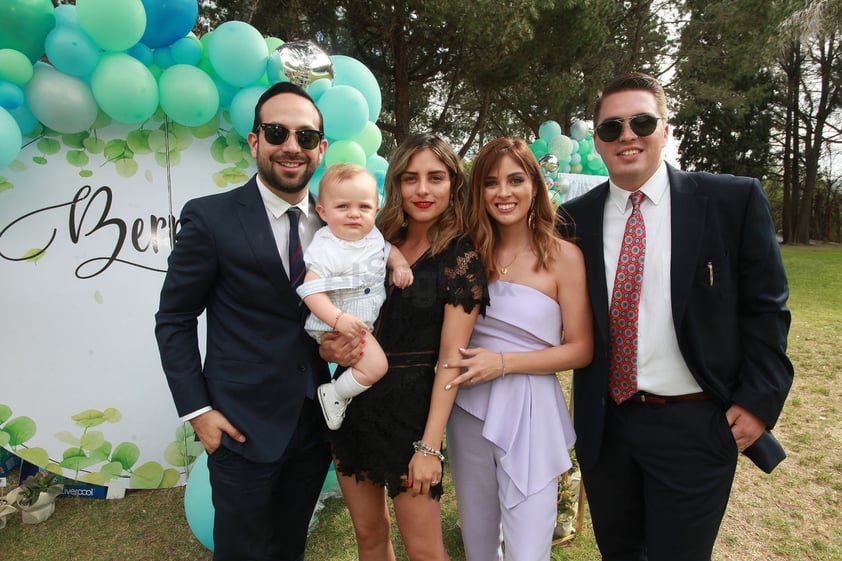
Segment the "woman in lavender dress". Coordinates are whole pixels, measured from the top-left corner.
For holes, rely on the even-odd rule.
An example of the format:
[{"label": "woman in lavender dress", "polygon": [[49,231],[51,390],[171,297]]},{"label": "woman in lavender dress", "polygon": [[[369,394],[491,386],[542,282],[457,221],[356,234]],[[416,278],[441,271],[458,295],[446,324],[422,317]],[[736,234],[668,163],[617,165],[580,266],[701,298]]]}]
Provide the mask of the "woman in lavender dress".
[{"label": "woman in lavender dress", "polygon": [[592,359],[592,328],[582,252],[573,244],[557,237],[554,214],[537,160],[523,140],[501,138],[484,145],[474,162],[471,183],[472,210],[468,221],[488,277],[490,300],[485,316],[478,319],[468,349],[461,349],[463,358],[446,366],[465,369],[449,386],[459,389],[447,428],[449,456],[456,492],[467,561],[501,560],[504,542],[507,561],[549,560],[556,513],[558,476],[572,466],[568,452],[576,437],[556,372],[586,366]]}]

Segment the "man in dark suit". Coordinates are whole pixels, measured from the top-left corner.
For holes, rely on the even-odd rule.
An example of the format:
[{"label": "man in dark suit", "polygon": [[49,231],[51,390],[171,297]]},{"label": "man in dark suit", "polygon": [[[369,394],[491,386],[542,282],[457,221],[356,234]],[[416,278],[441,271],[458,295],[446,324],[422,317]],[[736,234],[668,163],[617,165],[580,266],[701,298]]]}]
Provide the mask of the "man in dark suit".
[{"label": "man in dark suit", "polygon": [[740,451],[751,457],[769,472],[784,454],[769,431],[777,420],[792,382],[793,368],[785,353],[791,314],[786,306],[788,287],[767,199],[757,179],[679,171],[663,162],[662,153],[668,134],[666,99],[662,87],[650,76],[635,73],[618,77],[606,86],[594,107],[595,147],[609,169],[609,181],[564,205],[574,224],[570,231],[584,253],[594,320],[594,358],[591,365],[574,372],[576,446],[598,545],[604,560],[709,561],[728,499]]},{"label": "man in dark suit", "polygon": [[[309,521],[329,467],[330,455],[325,424],[318,405],[313,399],[315,387],[329,380],[329,372],[316,343],[303,331],[302,304],[290,278],[290,269],[304,264],[288,252],[299,238],[305,248],[321,224],[308,191],[308,183],[325,152],[322,116],[310,97],[301,89],[287,82],[270,87],[256,104],[253,130],[247,137],[259,171],[244,186],[222,193],[192,200],[183,207],[175,246],[170,256],[156,320],[156,332],[162,363],[179,416],[190,421],[207,452],[214,508],[214,560],[303,560]],[[203,366],[198,343],[197,317],[205,311],[207,319],[206,354]]]}]

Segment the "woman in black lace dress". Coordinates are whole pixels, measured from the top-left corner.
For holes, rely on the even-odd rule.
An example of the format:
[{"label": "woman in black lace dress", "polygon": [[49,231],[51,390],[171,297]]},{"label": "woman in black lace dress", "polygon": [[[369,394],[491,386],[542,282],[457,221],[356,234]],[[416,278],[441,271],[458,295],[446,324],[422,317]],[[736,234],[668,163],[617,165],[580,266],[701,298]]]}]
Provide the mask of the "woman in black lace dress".
[{"label": "woman in black lace dress", "polygon": [[487,302],[487,287],[482,264],[470,239],[464,236],[463,217],[467,184],[457,155],[447,143],[431,133],[413,136],[396,149],[386,180],[386,202],[377,222],[386,239],[397,246],[412,265],[414,281],[406,290],[391,286],[374,331],[389,360],[389,373],[349,404],[343,426],[333,434],[333,449],[339,482],[354,524],[361,561],[391,561],[395,559],[390,538],[390,520],[385,495],[392,497],[397,522],[410,559],[449,559],[443,545],[440,505],[442,470],[441,441],[456,392],[443,389],[460,371],[440,365],[460,356],[458,349],[467,345],[477,317]]}]

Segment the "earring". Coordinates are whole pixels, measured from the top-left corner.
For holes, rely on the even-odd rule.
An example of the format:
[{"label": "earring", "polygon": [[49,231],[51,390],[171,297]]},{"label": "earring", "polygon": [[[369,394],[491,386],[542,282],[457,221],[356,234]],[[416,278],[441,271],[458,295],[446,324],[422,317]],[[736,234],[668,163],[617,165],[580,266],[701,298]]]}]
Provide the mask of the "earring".
[{"label": "earring", "polygon": [[530,207],[528,213],[528,225],[529,229],[533,229],[534,227],[535,216],[536,212],[535,207],[535,198],[533,197],[531,201]]}]

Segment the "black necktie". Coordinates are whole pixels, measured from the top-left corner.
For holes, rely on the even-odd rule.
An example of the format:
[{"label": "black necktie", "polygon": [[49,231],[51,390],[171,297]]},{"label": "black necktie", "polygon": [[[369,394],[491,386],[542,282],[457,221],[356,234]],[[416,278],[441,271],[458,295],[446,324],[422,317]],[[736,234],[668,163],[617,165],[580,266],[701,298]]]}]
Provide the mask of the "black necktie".
[{"label": "black necktie", "polygon": [[[305,265],[303,255],[303,250],[299,233],[299,221],[302,210],[292,205],[287,212],[290,226],[288,256],[289,254],[289,275],[292,288],[294,289],[302,284],[305,274]],[[308,375],[306,381],[305,393],[308,398],[314,399],[316,391],[316,386],[312,376]],[[307,309],[302,303],[301,305],[302,312]]]},{"label": "black necktie", "polygon": [[302,247],[299,232],[299,220],[301,212],[299,208],[293,206],[288,209],[287,213],[289,220],[290,229],[289,234],[289,276],[292,287],[297,288],[303,281],[305,274],[305,266]]}]

